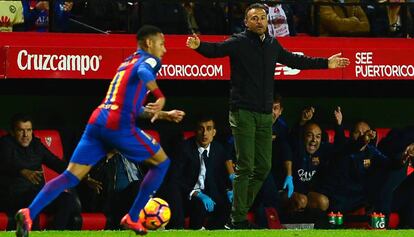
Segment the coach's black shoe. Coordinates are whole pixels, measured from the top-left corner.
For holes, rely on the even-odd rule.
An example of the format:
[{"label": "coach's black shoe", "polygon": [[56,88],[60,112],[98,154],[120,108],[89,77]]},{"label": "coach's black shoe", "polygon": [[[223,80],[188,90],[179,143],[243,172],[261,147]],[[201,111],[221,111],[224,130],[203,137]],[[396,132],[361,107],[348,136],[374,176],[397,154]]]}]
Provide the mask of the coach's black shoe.
[{"label": "coach's black shoe", "polygon": [[28,208],[23,208],[25,209],[21,209],[17,212],[15,216],[16,226],[16,237],[28,237],[32,226],[32,221],[30,217],[30,212]]},{"label": "coach's black shoe", "polygon": [[250,229],[262,229],[262,228],[246,220],[245,221],[237,222],[229,222],[226,224],[225,225],[225,229],[230,230],[239,230],[245,229],[243,230]]}]

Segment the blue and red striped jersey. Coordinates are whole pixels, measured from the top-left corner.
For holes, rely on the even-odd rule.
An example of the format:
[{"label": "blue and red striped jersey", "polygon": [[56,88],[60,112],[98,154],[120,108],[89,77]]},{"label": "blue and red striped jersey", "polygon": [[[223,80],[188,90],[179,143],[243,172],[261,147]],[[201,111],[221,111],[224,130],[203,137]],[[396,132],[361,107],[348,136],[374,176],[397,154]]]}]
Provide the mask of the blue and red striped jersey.
[{"label": "blue and red striped jersey", "polygon": [[143,50],[140,49],[129,57],[119,66],[115,75],[110,85],[106,95],[101,104],[95,109],[90,118],[88,124],[97,124],[113,130],[120,129],[130,128],[135,126],[135,119],[142,111],[141,109],[145,101],[148,90],[146,84],[151,81],[156,79],[156,75],[161,66],[161,61],[157,58]]}]

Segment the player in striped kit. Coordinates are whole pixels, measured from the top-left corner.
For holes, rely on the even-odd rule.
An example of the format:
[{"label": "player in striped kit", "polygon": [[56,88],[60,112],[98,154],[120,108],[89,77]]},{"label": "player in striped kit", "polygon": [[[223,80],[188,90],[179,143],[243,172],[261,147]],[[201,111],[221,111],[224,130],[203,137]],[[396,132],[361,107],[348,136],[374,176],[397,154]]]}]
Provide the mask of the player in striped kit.
[{"label": "player in striped kit", "polygon": [[[89,120],[82,137],[73,154],[67,169],[60,175],[46,184],[33,201],[29,207],[19,210],[16,215],[16,236],[21,237],[26,237],[31,229],[32,221],[41,211],[46,206],[64,190],[76,186],[79,182],[101,158],[105,156],[108,150],[116,149],[131,161],[138,162],[145,161],[151,165],[141,185],[140,190],[130,210],[121,221],[121,225],[127,229],[131,229],[137,234],[143,235],[147,233],[147,229],[142,225],[138,218],[139,213],[149,199],[156,191],[162,182],[170,162],[167,156],[159,144],[151,137],[135,126],[135,120],[137,116],[150,118],[153,123],[157,118],[175,122],[180,122],[185,114],[182,110],[161,111],[165,104],[165,97],[155,82],[156,75],[161,65],[161,58],[165,53],[164,36],[159,28],[152,26],[144,26],[137,32],[138,50],[130,56],[119,66],[102,103],[94,111]],[[149,103],[144,106],[147,92],[151,92],[156,98],[155,102]]]}]

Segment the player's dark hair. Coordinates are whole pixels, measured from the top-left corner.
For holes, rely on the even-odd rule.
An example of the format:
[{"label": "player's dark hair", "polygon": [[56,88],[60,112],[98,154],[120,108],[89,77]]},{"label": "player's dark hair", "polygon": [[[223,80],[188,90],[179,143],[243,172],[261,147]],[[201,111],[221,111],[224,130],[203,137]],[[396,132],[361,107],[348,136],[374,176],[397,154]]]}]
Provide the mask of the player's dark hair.
[{"label": "player's dark hair", "polygon": [[268,12],[268,8],[264,5],[260,3],[254,3],[250,5],[246,8],[245,13],[245,19],[247,19],[247,13],[252,9],[263,9],[266,13]]},{"label": "player's dark hair", "polygon": [[140,47],[144,46],[145,40],[149,37],[154,36],[159,33],[162,33],[161,29],[155,26],[151,25],[143,25],[138,31],[136,37]]}]

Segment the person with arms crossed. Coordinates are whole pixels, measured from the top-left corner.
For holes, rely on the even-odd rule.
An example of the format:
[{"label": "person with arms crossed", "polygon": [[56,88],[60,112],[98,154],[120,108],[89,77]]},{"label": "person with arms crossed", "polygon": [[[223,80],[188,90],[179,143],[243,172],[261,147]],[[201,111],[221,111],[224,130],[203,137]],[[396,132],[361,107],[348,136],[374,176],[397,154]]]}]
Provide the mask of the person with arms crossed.
[{"label": "person with arms crossed", "polygon": [[[16,215],[16,237],[27,237],[31,228],[32,221],[45,206],[64,190],[76,186],[79,182],[102,157],[111,149],[117,149],[129,160],[139,162],[145,161],[150,167],[142,182],[139,192],[129,212],[121,219],[121,224],[124,228],[132,230],[137,234],[144,235],[147,231],[138,218],[139,213],[146,204],[150,197],[154,194],[161,184],[169,166],[170,161],[158,142],[145,133],[139,128],[135,126],[135,120],[137,116],[150,118],[153,123],[157,118],[175,122],[180,122],[185,114],[182,110],[162,111],[166,100],[155,80],[157,71],[161,68],[161,59],[166,51],[164,44],[164,36],[160,29],[154,26],[145,25],[137,32],[138,50],[124,61],[118,68],[102,104],[97,107],[92,114],[85,129],[84,133],[73,154],[67,169],[59,176],[46,184],[28,208],[20,209]],[[143,106],[148,90],[157,98],[155,102],[149,103]]]},{"label": "person with arms crossed", "polygon": [[186,43],[188,47],[209,58],[230,56],[231,78],[230,107],[229,120],[235,140],[237,158],[236,175],[234,182],[234,199],[231,216],[232,222],[226,225],[230,228],[241,229],[249,229],[253,227],[247,220],[246,214],[269,171],[271,166],[272,140],[272,112],[274,71],[277,61],[292,68],[305,69],[342,68],[349,65],[349,59],[341,57],[341,54],[336,54],[328,58],[312,58],[291,53],[284,49],[274,37],[270,37],[268,33],[266,7],[258,2],[246,8],[244,21],[247,28],[244,32],[234,35],[224,42],[214,43],[201,42],[198,36],[194,34],[188,38]]}]

